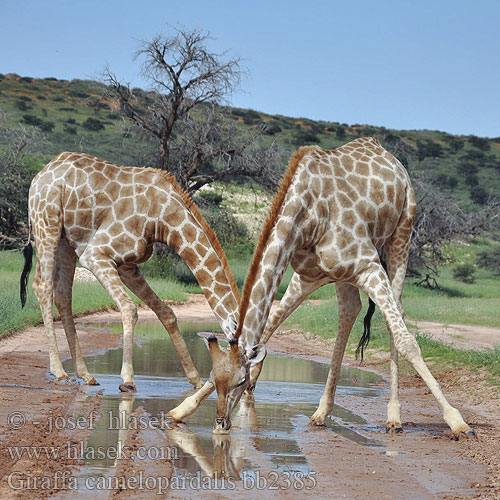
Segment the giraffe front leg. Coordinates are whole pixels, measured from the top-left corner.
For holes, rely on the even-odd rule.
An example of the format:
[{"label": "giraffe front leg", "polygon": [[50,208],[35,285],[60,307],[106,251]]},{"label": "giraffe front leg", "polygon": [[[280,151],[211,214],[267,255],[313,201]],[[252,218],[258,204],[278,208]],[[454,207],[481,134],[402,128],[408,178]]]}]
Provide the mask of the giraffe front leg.
[{"label": "giraffe front leg", "polygon": [[[294,272],[285,293],[277,306],[270,315],[260,341],[261,344],[266,344],[276,330],[303,302],[306,298],[319,288],[331,280],[327,277],[322,275],[313,280],[301,276],[298,272]],[[264,360],[251,366],[250,371],[250,383],[248,389],[244,392],[248,395],[255,390],[255,386],[263,367]]]},{"label": "giraffe front leg", "polygon": [[358,289],[350,285],[338,282],[336,288],[338,299],[338,332],[332,356],[332,360],[324,392],[318,408],[311,418],[311,424],[320,426],[325,425],[326,419],[331,413],[333,409],[335,392],[340,373],[342,361],[347,341],[353,325],[361,309],[361,303]]},{"label": "giraffe front leg", "polygon": [[456,440],[462,435],[469,437],[477,435],[464,421],[459,411],[448,403],[438,383],[429,370],[424,361],[416,339],[410,334],[405,325],[398,305],[386,274],[381,265],[377,263],[372,263],[365,272],[361,274],[358,281],[359,285],[372,299],[382,312],[398,352],[411,364],[424,381],[442,408],[444,421],[448,424]]},{"label": "giraffe front leg", "polygon": [[129,298],[130,302],[119,309],[121,309],[123,328],[123,353],[121,375],[123,382],[119,387],[120,391],[125,392],[136,392],[136,386],[134,382],[133,357],[133,339],[134,327],[138,319],[136,307]]},{"label": "giraffe front leg", "polygon": [[203,385],[198,372],[194,364],[184,339],[178,328],[177,319],[171,308],[158,297],[148,284],[137,266],[119,266],[118,271],[122,280],[129,289],[134,293],[147,305],[151,308],[168,332],[181,362],[188,381],[197,389]]},{"label": "giraffe front leg", "polygon": [[400,411],[401,407],[399,400],[398,371],[398,353],[391,334],[391,349],[390,372],[390,398],[387,410],[386,433],[402,433],[403,429],[401,421]]},{"label": "giraffe front leg", "polygon": [[133,358],[133,341],[134,327],[138,319],[137,312],[137,308],[127,293],[121,280],[118,271],[114,262],[105,255],[95,248],[87,247],[91,250],[84,252],[80,258],[80,263],[93,273],[117,305],[121,313],[123,329],[123,353],[121,375],[123,382],[119,387],[120,391],[125,392],[132,392],[136,391],[136,386],[134,381]]}]

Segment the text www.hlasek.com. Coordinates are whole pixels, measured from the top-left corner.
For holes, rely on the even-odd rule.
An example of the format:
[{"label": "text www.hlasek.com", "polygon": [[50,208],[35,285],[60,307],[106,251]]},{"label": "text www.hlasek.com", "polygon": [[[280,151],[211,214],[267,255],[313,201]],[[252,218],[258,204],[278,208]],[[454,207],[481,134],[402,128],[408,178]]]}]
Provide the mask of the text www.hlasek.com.
[{"label": "text www.hlasek.com", "polygon": [[172,460],[177,459],[177,448],[172,446],[141,446],[132,448],[125,446],[119,441],[117,446],[106,446],[86,447],[84,441],[77,443],[68,443],[63,446],[21,446],[7,447],[11,460],[19,460],[23,459],[38,460],[45,458],[48,460],[99,460],[108,459],[113,460],[126,459],[130,459],[133,450],[135,458],[142,460]]}]

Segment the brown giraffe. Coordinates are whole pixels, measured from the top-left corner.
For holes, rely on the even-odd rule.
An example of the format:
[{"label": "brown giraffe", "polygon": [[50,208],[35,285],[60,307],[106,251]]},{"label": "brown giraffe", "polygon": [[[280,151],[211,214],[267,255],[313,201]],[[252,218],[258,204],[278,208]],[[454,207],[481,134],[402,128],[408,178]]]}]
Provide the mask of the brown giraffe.
[{"label": "brown giraffe", "polygon": [[150,288],[137,266],[151,256],[154,242],[165,242],[182,257],[197,279],[224,332],[229,336],[233,336],[238,318],[239,292],[219,242],[193,202],[168,173],[156,169],[119,166],[86,154],[65,152],[57,156],[36,175],[31,184],[29,195],[30,224],[33,230],[38,262],[33,287],[41,308],[48,341],[51,373],[60,381],[69,379],[59,357],[53,323],[52,300],[60,313],[77,375],[87,384],[97,383],[86,367],[77,338],[71,307],[73,278],[77,260],[94,274],[118,306],[122,316],[124,340],[120,390],[134,391],[132,355],[133,351],[133,331],[137,318],[137,309],[125,289],[124,284],[153,310],[169,333],[179,356],[188,379],[196,388],[201,385],[198,373],[194,366],[172,310]]},{"label": "brown giraffe", "polygon": [[[417,341],[408,331],[403,320],[401,298],[415,209],[415,199],[409,178],[403,166],[373,138],[361,138],[334,150],[326,151],[316,147],[304,147],[294,154],[273,203],[269,217],[261,233],[244,287],[240,308],[240,320],[235,336],[228,349],[221,349],[213,336],[208,343],[213,362],[212,378],[218,393],[217,415],[214,432],[229,433],[231,413],[244,391],[255,382],[259,364],[265,356],[264,346],[276,325],[283,321],[309,294],[324,284],[335,281],[339,304],[338,332],[326,387],[318,408],[311,418],[312,424],[323,425],[332,410],[335,390],[345,346],[353,324],[361,308],[359,289],[365,292],[382,311],[391,337],[391,396],[388,408],[387,430],[401,430],[400,407],[397,391],[397,369],[398,353],[411,363],[441,405],[444,419],[457,438],[461,433],[474,436],[474,431],[465,423],[458,410],[450,405],[424,362]],[[212,387],[207,382],[203,388],[170,412],[176,421],[192,414]],[[265,328],[273,300],[282,277],[290,262],[295,273],[284,297]],[[381,265],[379,255],[383,248],[387,253],[388,274]]]}]

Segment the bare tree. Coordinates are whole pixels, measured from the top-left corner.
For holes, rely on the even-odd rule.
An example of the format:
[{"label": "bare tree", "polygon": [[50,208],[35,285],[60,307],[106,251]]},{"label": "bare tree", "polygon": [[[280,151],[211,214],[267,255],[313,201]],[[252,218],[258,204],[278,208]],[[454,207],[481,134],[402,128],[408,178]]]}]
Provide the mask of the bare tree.
[{"label": "bare tree", "polygon": [[153,138],[159,146],[159,168],[170,170],[187,190],[193,192],[207,183],[232,176],[259,175],[263,183],[275,186],[275,180],[263,179],[272,170],[266,162],[274,162],[281,154],[275,143],[265,151],[259,146],[260,132],[244,136],[224,114],[219,104],[229,97],[240,82],[241,72],[239,58],[228,58],[227,53],[215,54],[208,49],[209,34],[196,30],[176,29],[173,34],[156,36],[153,40],[144,42],[135,57],[142,60],[141,73],[151,84],[151,90],[146,92],[123,85],[109,69],[105,69],[104,78],[113,96],[118,102],[122,115]]},{"label": "bare tree", "polygon": [[0,111],[0,177],[2,181],[0,185],[0,247],[7,248],[18,246],[20,242],[19,233],[21,228],[27,221],[27,197],[30,183],[33,173],[24,165],[25,155],[40,147],[46,140],[43,134],[37,128],[21,126],[17,128],[9,128],[2,125],[4,115]]},{"label": "bare tree", "polygon": [[486,232],[495,230],[498,226],[500,217],[498,204],[493,203],[475,212],[464,212],[450,194],[441,190],[436,186],[421,176],[412,178],[412,182],[417,198],[417,212],[410,252],[409,274],[421,279],[417,284],[430,288],[439,288],[437,281],[439,267],[446,261],[444,252],[446,245],[452,242],[467,242]]},{"label": "bare tree", "polygon": [[227,180],[233,178],[249,177],[270,190],[274,190],[279,183],[282,167],[283,151],[275,140],[265,149],[258,143],[261,136],[260,129],[247,131],[237,127],[234,121],[227,118],[216,105],[206,105],[201,108],[197,119],[187,119],[178,122],[179,133],[171,143],[171,158],[169,170],[175,175],[184,189],[192,194],[205,185],[220,180]]}]

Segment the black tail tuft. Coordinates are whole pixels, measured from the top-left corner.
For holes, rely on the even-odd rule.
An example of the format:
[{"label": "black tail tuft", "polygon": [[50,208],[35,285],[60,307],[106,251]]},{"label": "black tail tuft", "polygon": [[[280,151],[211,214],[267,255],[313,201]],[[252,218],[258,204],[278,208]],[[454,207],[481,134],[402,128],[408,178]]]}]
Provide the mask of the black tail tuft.
[{"label": "black tail tuft", "polygon": [[362,362],[364,357],[364,351],[367,347],[369,343],[370,339],[371,327],[371,323],[372,317],[375,311],[375,304],[370,297],[368,310],[364,318],[364,329],[363,334],[359,342],[355,352],[356,360],[360,354]]},{"label": "black tail tuft", "polygon": [[[360,353],[362,363],[364,356],[364,351],[367,347],[370,341],[371,326],[371,322],[376,306],[370,297],[369,302],[369,307],[364,319],[364,331],[362,336],[355,351],[356,359],[357,359]],[[383,255],[380,255],[380,261],[382,266],[387,273],[387,264]]]},{"label": "black tail tuft", "polygon": [[32,267],[33,248],[31,242],[27,242],[29,243],[24,247],[23,252],[25,263],[24,268],[21,275],[20,282],[20,296],[22,308],[24,308],[26,303],[27,293],[26,293],[29,275],[31,271]]}]

